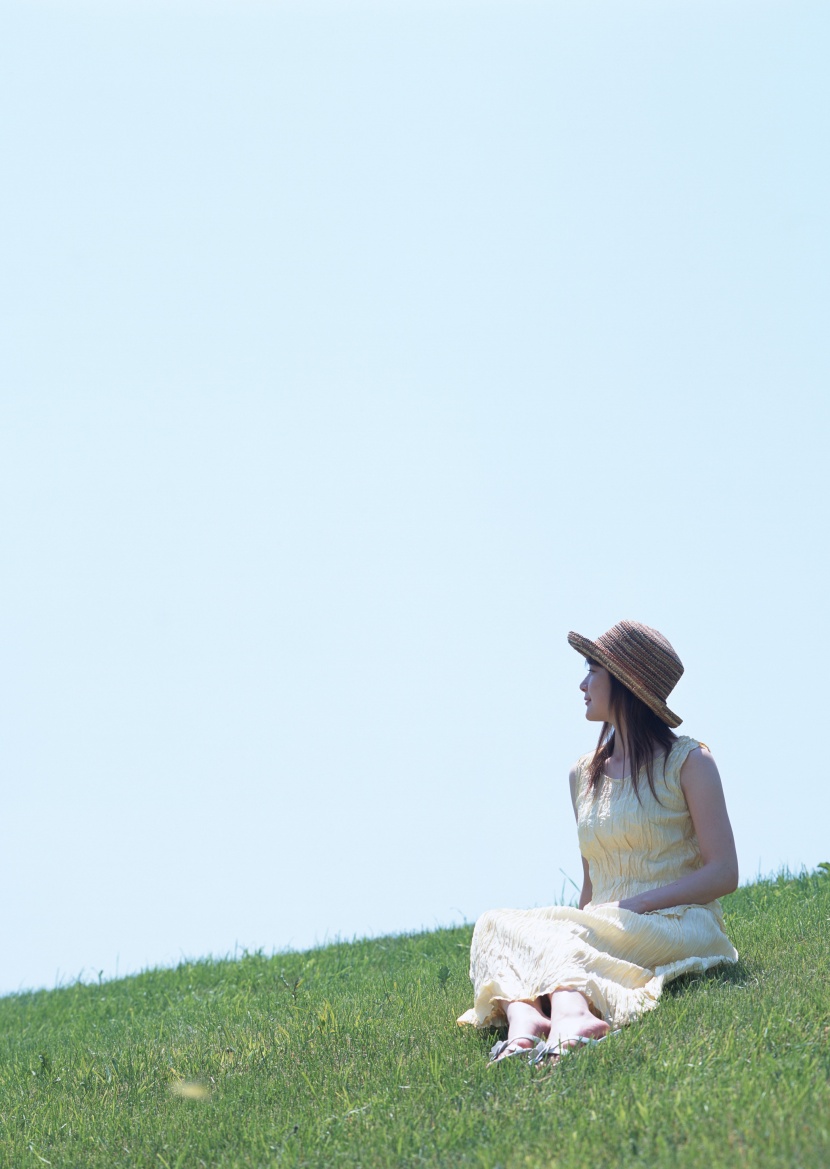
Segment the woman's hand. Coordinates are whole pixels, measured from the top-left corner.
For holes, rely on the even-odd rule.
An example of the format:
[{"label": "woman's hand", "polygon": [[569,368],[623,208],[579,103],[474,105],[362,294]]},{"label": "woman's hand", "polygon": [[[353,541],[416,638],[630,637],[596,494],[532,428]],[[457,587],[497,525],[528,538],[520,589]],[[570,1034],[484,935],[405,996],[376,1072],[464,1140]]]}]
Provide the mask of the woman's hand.
[{"label": "woman's hand", "polygon": [[647,907],[637,895],[633,897],[623,899],[615,904],[618,908],[639,914],[643,914],[649,911]]},{"label": "woman's hand", "polygon": [[630,898],[626,898],[619,901],[601,903],[593,908],[600,908],[609,907],[621,909],[640,914],[650,911],[638,895]]}]

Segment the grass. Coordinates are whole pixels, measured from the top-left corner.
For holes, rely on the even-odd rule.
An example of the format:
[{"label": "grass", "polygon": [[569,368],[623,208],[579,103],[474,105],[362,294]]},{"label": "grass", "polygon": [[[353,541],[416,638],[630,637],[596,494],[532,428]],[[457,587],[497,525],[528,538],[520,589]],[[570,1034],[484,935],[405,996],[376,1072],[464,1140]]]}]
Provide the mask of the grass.
[{"label": "grass", "polygon": [[467,973],[471,927],[331,946],[311,952],[194,963],[95,986],[81,985],[0,999],[0,1164],[6,1169],[51,1165],[71,1169],[297,1166],[447,1166],[584,1168],[748,1166],[817,1169],[830,1165],[830,981],[828,974],[830,871],[760,881],[724,899],[727,927],[742,956],[738,966],[680,980],[669,986],[658,1009],[604,1045],[570,1056],[558,1066],[532,1070],[517,1060],[489,1069],[485,1060],[494,1035],[456,1026],[455,1019],[472,1002]]}]

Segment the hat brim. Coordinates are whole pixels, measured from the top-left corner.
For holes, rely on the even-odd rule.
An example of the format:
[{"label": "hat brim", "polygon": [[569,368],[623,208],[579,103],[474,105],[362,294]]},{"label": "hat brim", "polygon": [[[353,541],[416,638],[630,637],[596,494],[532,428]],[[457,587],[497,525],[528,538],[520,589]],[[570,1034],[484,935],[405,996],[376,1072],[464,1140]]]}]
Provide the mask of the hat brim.
[{"label": "hat brim", "polygon": [[612,658],[596,643],[574,632],[569,632],[567,641],[576,650],[585,657],[595,661],[602,666],[641,700],[671,728],[681,725],[683,720],[666,705],[661,699],[644,688],[640,682],[629,673],[619,662]]}]

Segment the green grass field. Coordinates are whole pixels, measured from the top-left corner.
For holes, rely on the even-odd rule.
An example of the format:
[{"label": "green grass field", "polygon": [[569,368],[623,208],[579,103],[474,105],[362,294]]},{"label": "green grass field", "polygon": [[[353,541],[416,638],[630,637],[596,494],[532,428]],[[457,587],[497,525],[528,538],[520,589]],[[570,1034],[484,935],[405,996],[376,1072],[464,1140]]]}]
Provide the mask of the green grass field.
[{"label": "green grass field", "polygon": [[830,874],[822,871],[797,877],[784,876],[743,888],[723,901],[730,933],[742,956],[738,966],[672,983],[657,1010],[606,1043],[569,1056],[556,1066],[532,1070],[519,1059],[488,1068],[486,1055],[495,1035],[455,1026],[455,1018],[472,1003],[467,971],[471,927],[325,947],[312,952],[188,964],[96,986],[82,985],[0,999],[0,1163],[4,1169],[55,1167],[410,1166],[680,1167],[747,1166],[816,1169],[830,1166]]}]

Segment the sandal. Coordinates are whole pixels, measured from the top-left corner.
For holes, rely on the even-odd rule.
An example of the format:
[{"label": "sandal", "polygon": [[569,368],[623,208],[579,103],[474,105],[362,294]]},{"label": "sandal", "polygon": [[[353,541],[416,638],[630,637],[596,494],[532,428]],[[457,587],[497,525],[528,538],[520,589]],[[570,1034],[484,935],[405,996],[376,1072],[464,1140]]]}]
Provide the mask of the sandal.
[{"label": "sandal", "polygon": [[529,1053],[528,1061],[531,1066],[537,1066],[549,1059],[559,1059],[583,1047],[594,1047],[610,1036],[621,1034],[621,1029],[617,1029],[599,1037],[588,1037],[580,1035],[565,1036],[555,1041],[539,1041]]},{"label": "sandal", "polygon": [[[490,1050],[489,1064],[493,1064],[509,1058],[534,1054],[534,1049],[543,1042],[539,1036],[522,1035],[499,1041]],[[530,1048],[518,1046],[515,1050],[504,1053],[511,1044],[519,1042],[521,1040],[527,1040],[534,1046]]]}]

